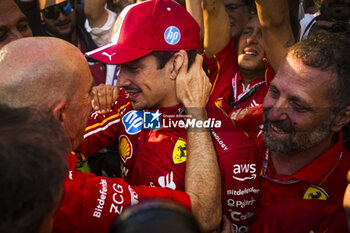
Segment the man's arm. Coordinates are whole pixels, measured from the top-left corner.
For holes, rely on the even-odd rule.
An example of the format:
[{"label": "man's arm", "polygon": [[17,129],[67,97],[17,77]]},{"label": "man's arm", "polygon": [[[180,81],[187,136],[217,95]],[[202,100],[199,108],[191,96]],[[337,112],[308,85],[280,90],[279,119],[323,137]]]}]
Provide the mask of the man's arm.
[{"label": "man's arm", "polygon": [[[188,156],[186,164],[185,185],[185,190],[191,198],[192,208],[193,213],[203,230],[207,231],[212,230],[220,223],[222,210],[221,207],[221,177],[214,147],[209,130],[204,128],[189,127],[186,134],[187,142],[187,148]],[[203,58],[199,55],[197,55],[195,62],[189,71],[187,71],[188,60],[187,55],[184,51],[180,51],[185,56],[184,63],[180,70],[176,80],[176,90],[178,99],[182,102],[186,110],[187,115],[189,115],[194,119],[203,121],[207,120],[207,113],[205,107],[209,98],[209,93],[211,86],[208,78],[202,68],[202,64]]]},{"label": "man's arm", "polygon": [[290,22],[289,8],[287,0],[255,0],[264,41],[264,45],[267,58],[270,64],[275,71],[277,70],[282,59],[286,56],[287,52],[287,48],[295,43],[295,38],[294,38]]},{"label": "man's arm", "polygon": [[202,53],[203,49],[204,31],[203,16],[201,4],[201,0],[186,0],[186,8],[187,10],[197,22],[199,24],[200,28],[200,47],[198,52]]},{"label": "man's arm", "polygon": [[211,57],[224,48],[227,44],[231,38],[231,32],[229,18],[227,14],[225,9],[223,0],[203,0],[203,10],[204,32],[204,48],[207,57]]}]

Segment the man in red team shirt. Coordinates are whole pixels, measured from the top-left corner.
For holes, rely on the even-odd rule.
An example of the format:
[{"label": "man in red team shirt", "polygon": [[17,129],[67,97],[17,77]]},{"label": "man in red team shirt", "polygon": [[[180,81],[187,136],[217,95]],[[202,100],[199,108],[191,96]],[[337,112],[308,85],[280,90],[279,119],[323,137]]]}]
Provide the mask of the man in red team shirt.
[{"label": "man in red team shirt", "polygon": [[[321,232],[347,232],[345,216],[342,204],[344,192],[347,184],[345,177],[350,166],[350,153],[343,147],[341,128],[350,122],[350,65],[350,59],[347,55],[350,51],[350,39],[346,35],[324,32],[315,35],[291,47],[286,58],[282,62],[263,103],[263,115],[264,126],[263,133],[258,136],[257,144],[262,161],[262,171],[260,180],[262,187],[261,197],[256,214],[257,218],[251,228],[251,232]],[[262,116],[262,114],[246,115],[247,120],[252,124],[256,124]]]},{"label": "man in red team shirt", "polygon": [[[220,200],[220,176],[214,149],[208,131],[195,132],[195,126],[187,130],[188,160],[186,171],[185,189],[187,193],[174,190],[143,186],[131,186],[122,179],[115,178],[99,177],[89,173],[82,173],[76,169],[76,163],[79,153],[72,152],[69,158],[69,171],[64,184],[65,192],[63,200],[54,217],[54,223],[53,232],[108,232],[114,219],[125,207],[146,199],[158,197],[172,199],[182,204],[191,210],[203,229],[207,230],[215,228],[219,221],[221,213]],[[56,119],[60,121],[71,141],[71,147],[74,151],[82,141],[84,130],[88,116],[91,110],[92,88],[92,77],[85,58],[77,48],[71,44],[62,40],[50,37],[52,38],[27,38],[14,41],[4,46],[0,51],[1,58],[0,63],[1,76],[0,81],[0,101],[12,107],[32,106],[42,111],[49,111],[53,113]],[[187,65],[179,69],[176,83],[184,88],[177,91],[177,96],[185,107],[194,106],[200,107],[205,105],[208,98],[206,94],[210,88],[209,80],[201,69],[200,57],[194,61],[193,69],[187,70]],[[205,110],[201,110],[204,115]]]},{"label": "man in red team shirt", "polygon": [[223,102],[223,107],[226,112],[230,112],[232,109],[239,109],[257,105],[262,103],[268,89],[268,83],[272,80],[274,73],[270,66],[263,60],[264,56],[264,41],[262,37],[259,21],[256,14],[250,14],[248,23],[244,27],[236,46],[234,41],[231,37],[229,18],[226,13],[223,0],[215,1],[203,0],[203,14],[205,35],[204,38],[205,62],[208,67],[210,80],[212,84],[211,99],[215,101],[220,100]]},{"label": "man in red team shirt", "polygon": [[[260,32],[260,38],[263,42],[264,49],[266,54],[266,58],[270,66],[267,66],[265,76],[265,84],[269,84],[272,80],[274,73],[273,71],[277,71],[281,61],[287,54],[288,47],[292,46],[295,42],[293,32],[290,21],[289,9],[287,0],[283,1],[275,0],[257,0],[255,1],[260,24],[258,27]],[[248,122],[244,122],[244,115],[248,112],[252,114],[261,112],[261,108],[251,108],[252,106],[263,103],[263,100],[267,93],[269,85],[265,85],[260,88],[250,93],[251,97],[248,98],[248,102],[254,101],[254,104],[246,105],[246,107],[232,110],[229,115],[232,120],[251,136],[249,137],[254,140],[262,128],[262,120],[260,125],[253,124],[253,125]],[[240,71],[244,80],[244,72]],[[256,79],[257,82],[260,79]]]},{"label": "man in red team shirt", "polygon": [[[123,174],[126,181],[133,185],[146,185],[164,187],[179,190],[184,190],[187,177],[185,167],[188,150],[186,131],[183,125],[192,122],[202,123],[203,118],[194,118],[198,109],[184,107],[176,97],[176,93],[183,88],[175,83],[178,73],[178,69],[184,60],[184,55],[178,51],[185,49],[189,55],[189,63],[199,46],[199,26],[184,8],[173,1],[165,0],[143,2],[135,5],[131,5],[124,9],[117,21],[116,28],[112,43],[88,54],[89,56],[107,63],[120,64],[121,71],[118,79],[117,86],[122,89],[112,110],[104,116],[95,112],[90,116],[84,137],[84,143],[78,148],[84,155],[88,156],[93,152],[114,143],[118,143]],[[212,101],[206,105],[208,117],[203,127],[206,131],[209,126],[221,169],[222,183],[222,196],[223,210],[226,215],[235,216],[232,221],[238,226],[246,229],[253,217],[258,195],[260,191],[257,178],[260,170],[253,160],[255,149],[245,135],[232,124],[230,120]],[[100,87],[107,90],[107,96],[111,92],[110,87]],[[96,102],[107,102],[103,98]],[[149,127],[151,122],[157,127]],[[139,40],[134,38],[144,38]]]}]

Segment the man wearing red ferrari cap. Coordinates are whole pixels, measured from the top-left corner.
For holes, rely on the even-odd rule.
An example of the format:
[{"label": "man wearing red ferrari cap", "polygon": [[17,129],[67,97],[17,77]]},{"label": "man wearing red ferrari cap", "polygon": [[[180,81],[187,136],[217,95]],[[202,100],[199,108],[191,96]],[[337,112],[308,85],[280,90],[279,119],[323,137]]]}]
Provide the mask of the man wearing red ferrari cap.
[{"label": "man wearing red ferrari cap", "polygon": [[[184,181],[187,176],[185,166],[190,147],[185,128],[191,125],[201,125],[204,131],[210,130],[221,168],[222,181],[223,203],[228,203],[226,212],[239,213],[243,217],[237,221],[238,225],[246,223],[243,216],[247,215],[252,216],[256,205],[259,189],[257,180],[259,169],[254,160],[254,148],[243,133],[234,126],[223,112],[209,101],[206,112],[204,106],[184,107],[177,97],[177,93],[184,87],[176,85],[179,71],[187,58],[186,54],[181,50],[187,50],[189,68],[199,46],[199,26],[186,10],[174,1],[167,0],[147,1],[126,7],[117,20],[115,27],[115,33],[110,44],[89,53],[86,55],[110,64],[120,64],[121,71],[116,85],[122,89],[111,112],[106,111],[104,116],[95,112],[90,116],[84,137],[84,142],[78,149],[87,156],[99,149],[117,142],[119,147],[123,175],[126,181],[133,185],[145,185],[163,187],[179,190],[184,190],[185,186]],[[253,188],[254,192],[239,192],[245,187]],[[233,198],[230,193],[237,193],[233,199],[242,205],[232,204]],[[111,87],[100,87],[108,93],[112,91]],[[103,98],[99,98],[99,103],[104,102]],[[250,204],[242,204],[248,199]],[[208,179],[204,174],[202,179]],[[233,171],[234,165],[238,168]],[[201,147],[207,145],[197,145]]]}]

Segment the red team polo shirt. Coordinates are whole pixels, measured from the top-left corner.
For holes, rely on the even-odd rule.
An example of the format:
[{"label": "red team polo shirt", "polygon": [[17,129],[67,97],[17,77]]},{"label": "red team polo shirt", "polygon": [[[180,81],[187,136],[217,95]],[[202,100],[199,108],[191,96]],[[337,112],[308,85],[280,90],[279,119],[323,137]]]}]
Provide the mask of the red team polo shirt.
[{"label": "red team polo shirt", "polygon": [[226,100],[232,98],[232,81],[233,77],[239,70],[237,58],[237,51],[233,40],[231,39],[224,49],[220,51],[212,57],[203,59],[208,69],[210,82],[212,83],[212,88],[210,92],[210,99],[215,102],[218,98],[222,98]]},{"label": "red team polo shirt", "polygon": [[291,176],[277,175],[270,158],[268,149],[264,148],[262,137],[260,137],[257,143],[260,152],[259,155],[262,156],[263,165],[261,180],[262,190],[261,197],[256,214],[257,220],[251,229],[251,232],[334,232],[347,232],[347,227],[342,204],[344,193],[347,185],[346,176],[347,172],[350,167],[350,153],[343,146],[341,134],[337,134],[336,143],[328,150],[313,161],[292,175]]},{"label": "red team polo shirt", "polygon": [[189,196],[184,192],[168,189],[163,189],[155,187],[141,186],[131,186],[122,179],[118,178],[99,177],[89,173],[83,173],[75,168],[77,158],[74,152],[69,157],[69,172],[64,183],[64,197],[60,206],[54,216],[54,220],[53,233],[107,233],[112,225],[114,220],[127,206],[136,204],[140,201],[152,198],[163,198],[175,200],[183,205],[191,211],[191,202]]},{"label": "red team polo shirt", "polygon": [[212,88],[210,94],[211,101],[217,101],[219,98],[223,102],[221,107],[227,112],[229,112],[233,109],[240,109],[257,105],[262,104],[269,87],[269,85],[275,74],[265,58],[264,59],[266,65],[265,70],[265,76],[251,81],[247,86],[245,86],[239,69],[237,57],[237,50],[233,40],[231,39],[224,49],[223,49],[212,57],[204,59],[209,71],[209,77],[212,84]]}]

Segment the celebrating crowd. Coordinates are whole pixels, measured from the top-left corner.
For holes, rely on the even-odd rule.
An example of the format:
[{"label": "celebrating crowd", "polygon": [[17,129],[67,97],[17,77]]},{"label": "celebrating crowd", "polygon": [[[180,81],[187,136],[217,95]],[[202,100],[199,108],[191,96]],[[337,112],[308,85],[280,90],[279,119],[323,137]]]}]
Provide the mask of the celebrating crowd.
[{"label": "celebrating crowd", "polygon": [[350,0],[188,0],[184,1],[162,0],[133,1],[125,0],[0,0],[0,109],[1,165],[0,232],[82,233],[127,232],[326,232],[350,232],[350,153]]}]

